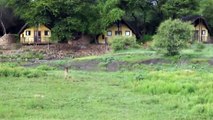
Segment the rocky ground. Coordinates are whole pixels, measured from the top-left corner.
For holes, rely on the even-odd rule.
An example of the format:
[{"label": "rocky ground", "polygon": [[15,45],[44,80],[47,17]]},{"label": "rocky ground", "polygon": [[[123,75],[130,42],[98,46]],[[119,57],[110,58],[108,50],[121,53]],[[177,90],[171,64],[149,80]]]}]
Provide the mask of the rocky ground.
[{"label": "rocky ground", "polygon": [[48,46],[48,45],[30,46],[25,46],[21,48],[27,50],[25,49],[31,50],[35,52],[43,53],[43,54],[45,57],[45,59],[62,59],[66,57],[79,57],[95,55],[99,55],[103,54],[107,52],[105,46],[103,45],[98,45],[92,44],[85,46],[83,45],[75,46],[67,44],[55,44]]},{"label": "rocky ground", "polygon": [[4,49],[0,50],[0,55],[4,55],[9,56],[23,54],[29,52],[30,52],[33,54],[40,54],[44,57],[41,58],[45,60],[62,59],[68,57],[74,57],[74,58],[78,57],[95,55],[99,55],[103,54],[107,52],[106,47],[103,45],[90,44],[88,45],[79,45],[61,44],[53,44],[49,45],[23,45],[19,48],[16,48],[12,50],[10,49]]}]

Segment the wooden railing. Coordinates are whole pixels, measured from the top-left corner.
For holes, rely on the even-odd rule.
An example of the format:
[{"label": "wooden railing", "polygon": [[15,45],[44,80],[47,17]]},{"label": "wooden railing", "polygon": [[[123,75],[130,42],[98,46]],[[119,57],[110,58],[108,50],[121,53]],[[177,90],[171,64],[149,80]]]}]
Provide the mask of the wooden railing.
[{"label": "wooden railing", "polygon": [[[34,38],[35,37],[32,37],[28,38],[21,38],[20,41],[22,44],[34,44],[35,43]],[[41,37],[41,41],[36,43],[37,44],[46,44],[51,42],[50,37]]]}]

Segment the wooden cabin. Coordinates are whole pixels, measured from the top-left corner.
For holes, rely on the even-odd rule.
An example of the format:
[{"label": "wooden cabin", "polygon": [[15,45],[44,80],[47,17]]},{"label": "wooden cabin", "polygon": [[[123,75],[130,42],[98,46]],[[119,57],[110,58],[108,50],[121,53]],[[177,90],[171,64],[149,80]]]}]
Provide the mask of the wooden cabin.
[{"label": "wooden cabin", "polygon": [[50,43],[51,33],[51,31],[47,26],[43,25],[39,25],[37,26],[29,27],[24,29],[22,33],[21,31],[20,38],[20,43],[25,44],[46,44]]},{"label": "wooden cabin", "polygon": [[210,27],[209,27],[207,22],[204,17],[197,15],[193,15],[195,16],[187,16],[182,18],[183,21],[190,21],[194,26],[194,31],[193,40],[198,40],[200,42],[211,42],[210,29]]},{"label": "wooden cabin", "polygon": [[135,32],[134,31],[126,22],[122,20],[123,21],[120,21],[116,22],[109,27],[106,31],[106,33],[100,35],[99,34],[97,38],[99,43],[101,44],[105,44],[111,41],[113,37],[117,36],[121,36],[128,37],[135,36]]}]

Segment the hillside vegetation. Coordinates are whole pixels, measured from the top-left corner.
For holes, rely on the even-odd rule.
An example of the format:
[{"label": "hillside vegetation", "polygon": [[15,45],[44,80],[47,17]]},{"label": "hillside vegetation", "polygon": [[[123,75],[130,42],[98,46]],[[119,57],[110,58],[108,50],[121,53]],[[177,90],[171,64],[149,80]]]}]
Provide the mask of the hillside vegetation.
[{"label": "hillside vegetation", "polygon": [[[213,70],[212,66],[213,62],[212,45],[205,45],[202,50],[197,46],[193,46],[189,49],[184,49],[178,56],[172,57],[165,57],[164,55],[158,54],[150,49],[135,49],[106,54],[101,56],[94,56],[72,59],[71,58],[45,63],[35,66],[25,68],[19,63],[1,63],[0,72],[0,119],[7,119],[27,120],[32,119],[64,119],[87,120],[98,120],[102,119],[107,120],[158,120],[209,120],[213,119]],[[64,77],[63,66],[69,66],[70,70],[66,79]]]}]

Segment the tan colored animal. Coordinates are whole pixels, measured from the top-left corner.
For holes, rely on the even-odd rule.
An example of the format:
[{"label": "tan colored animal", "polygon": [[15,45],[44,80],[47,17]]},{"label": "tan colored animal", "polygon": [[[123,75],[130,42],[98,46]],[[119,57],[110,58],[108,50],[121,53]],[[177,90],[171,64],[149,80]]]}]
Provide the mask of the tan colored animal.
[{"label": "tan colored animal", "polygon": [[65,67],[64,72],[64,79],[67,79],[68,77],[69,68],[67,67]]}]

